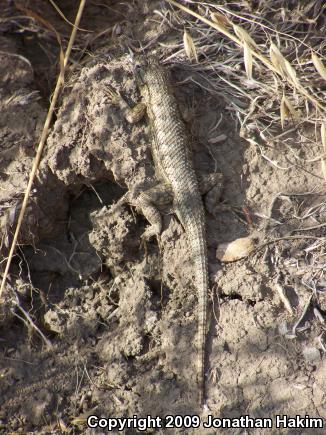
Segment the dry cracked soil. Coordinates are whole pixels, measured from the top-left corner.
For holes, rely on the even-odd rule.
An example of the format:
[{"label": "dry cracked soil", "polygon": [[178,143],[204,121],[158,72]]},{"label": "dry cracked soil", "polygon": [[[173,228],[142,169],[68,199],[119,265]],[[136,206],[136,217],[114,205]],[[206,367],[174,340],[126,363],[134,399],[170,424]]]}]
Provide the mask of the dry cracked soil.
[{"label": "dry cracked soil", "polygon": [[[208,93],[187,79],[189,71],[171,67],[176,96],[185,115],[196,170],[201,176],[217,169],[223,172],[225,179],[221,202],[229,206],[214,214],[206,213],[210,284],[210,324],[207,340],[207,409],[203,412],[197,403],[195,335],[197,327],[197,297],[193,282],[191,255],[182,226],[170,210],[163,210],[163,228],[159,245],[156,239],[141,244],[141,236],[148,224],[138,209],[119,201],[130,188],[151,186],[155,179],[150,150],[151,135],[146,120],[129,125],[107,95],[108,84],[121,92],[130,105],[135,105],[140,98],[128,55],[118,44],[97,47],[95,42],[85,52],[82,61],[72,75],[67,76],[29,202],[0,310],[0,432],[71,433],[98,433],[84,424],[89,414],[110,417],[193,415],[236,418],[242,415],[275,419],[275,415],[325,417],[326,363],[322,338],[326,297],[321,290],[313,298],[301,281],[309,272],[310,261],[307,238],[286,239],[270,244],[237,262],[221,263],[216,259],[216,248],[220,243],[251,235],[263,243],[267,232],[281,239],[299,226],[293,211],[308,210],[321,200],[321,192],[302,198],[299,193],[313,191],[320,178],[312,175],[318,171],[313,161],[304,168],[280,170],[260,155],[253,144],[240,138],[238,124],[221,97]],[[55,42],[16,25],[17,10],[11,5],[11,16],[0,36],[0,195],[2,268],[5,263],[45,116],[54,78],[55,51],[47,51]],[[154,30],[153,12],[161,3],[131,2],[127,5],[104,0],[105,15],[99,4],[91,1],[80,26],[92,30],[111,26],[120,37],[132,28],[139,40]],[[43,1],[35,1],[32,8],[68,34],[69,26]],[[287,167],[287,150],[270,148],[270,160],[282,160]],[[72,21],[76,11],[73,3],[60,1],[59,6]],[[232,433],[278,433],[280,430],[234,429]],[[293,308],[291,314],[283,304],[278,291],[281,285]],[[306,143],[299,147],[307,160],[317,154]],[[267,229],[266,220],[274,196],[273,219]],[[306,434],[308,430],[286,428],[281,433]],[[193,431],[210,434],[224,431],[201,428]],[[306,307],[305,317],[293,335],[293,329]],[[117,30],[122,14],[130,24]],[[320,223],[325,219],[325,211],[320,209]],[[40,335],[28,320],[26,315],[45,337]],[[135,429],[124,429],[124,433],[136,433]]]}]

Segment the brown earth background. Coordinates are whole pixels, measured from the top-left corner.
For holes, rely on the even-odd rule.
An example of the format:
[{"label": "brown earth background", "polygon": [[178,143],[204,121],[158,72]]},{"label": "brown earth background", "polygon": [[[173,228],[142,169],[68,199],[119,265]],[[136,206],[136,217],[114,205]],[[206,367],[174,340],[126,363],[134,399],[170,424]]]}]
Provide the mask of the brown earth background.
[{"label": "brown earth background", "polygon": [[[26,214],[0,309],[0,433],[93,433],[84,423],[90,414],[106,417],[193,415],[223,417],[273,417],[277,415],[325,417],[326,368],[324,338],[326,306],[324,267],[325,186],[320,167],[321,146],[312,122],[300,122],[301,141],[296,139],[289,122],[286,136],[272,144],[244,140],[238,117],[222,91],[211,92],[196,83],[205,83],[198,69],[193,69],[182,48],[183,23],[178,19],[172,26],[162,11],[171,9],[166,2],[118,1],[87,2],[77,39]],[[126,45],[138,48],[140,40],[146,53],[156,52],[172,73],[175,92],[188,128],[195,167],[200,176],[220,169],[225,179],[221,201],[225,208],[214,214],[206,212],[211,290],[210,323],[207,342],[207,408],[204,412],[197,404],[196,365],[197,295],[193,283],[191,256],[182,227],[173,213],[165,212],[160,247],[155,239],[141,245],[141,236],[148,224],[140,212],[127,204],[115,205],[129,188],[150,186],[155,177],[149,147],[151,138],[147,120],[130,126],[107,96],[107,84],[120,91],[132,107],[140,100]],[[48,2],[39,0],[15,2],[0,0],[0,204],[1,266],[4,267],[58,69],[59,48],[54,34],[38,17],[55,27],[66,47],[71,28]],[[217,245],[250,235],[260,247],[238,262],[222,263],[216,258]],[[73,23],[78,2],[56,1],[65,16]],[[255,2],[240,2],[237,10],[259,12]],[[280,433],[258,429],[236,429],[232,433]],[[316,19],[315,38],[325,29],[325,22]],[[280,432],[290,434],[307,434],[307,429],[286,429]],[[294,11],[294,2],[284,2],[285,11]],[[263,102],[266,111],[273,110],[271,101]],[[26,312],[43,336],[27,321]],[[221,82],[221,89],[230,92],[229,84]],[[212,44],[218,44],[221,36],[216,32]],[[286,309],[280,291],[291,306]],[[199,53],[199,62],[205,55],[205,47]],[[218,433],[202,429],[201,433]]]}]

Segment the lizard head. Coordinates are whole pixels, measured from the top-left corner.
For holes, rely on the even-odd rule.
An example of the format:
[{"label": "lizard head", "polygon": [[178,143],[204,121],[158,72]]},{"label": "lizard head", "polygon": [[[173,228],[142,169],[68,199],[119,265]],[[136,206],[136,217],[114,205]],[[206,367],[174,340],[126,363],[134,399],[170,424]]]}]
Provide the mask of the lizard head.
[{"label": "lizard head", "polygon": [[146,84],[149,78],[149,74],[153,74],[158,67],[159,69],[159,62],[157,58],[151,55],[138,55],[137,57],[135,56],[133,60],[133,70],[137,80],[142,84]]}]

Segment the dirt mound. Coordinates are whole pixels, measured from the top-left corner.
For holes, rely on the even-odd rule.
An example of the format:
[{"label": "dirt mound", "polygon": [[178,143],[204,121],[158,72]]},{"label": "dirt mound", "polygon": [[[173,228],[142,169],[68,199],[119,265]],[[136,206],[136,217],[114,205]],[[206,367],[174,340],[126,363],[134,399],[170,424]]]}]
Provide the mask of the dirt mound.
[{"label": "dirt mound", "polygon": [[[99,46],[67,80],[32,192],[0,312],[0,430],[4,433],[11,431],[85,431],[86,418],[92,414],[107,417],[186,415],[197,414],[206,419],[197,403],[196,365],[197,297],[193,281],[191,257],[182,226],[170,210],[163,210],[163,229],[160,241],[140,242],[147,223],[138,210],[123,201],[125,193],[134,189],[151,187],[156,181],[149,147],[151,136],[146,119],[131,126],[110,99],[107,90],[109,85],[120,92],[132,107],[140,98],[127,51],[115,45],[105,51]],[[325,417],[325,369],[323,335],[325,300],[320,280],[313,299],[305,284],[311,282],[311,252],[321,244],[322,227],[318,228],[313,244],[300,225],[304,218],[306,228],[323,222],[325,215],[321,194],[312,191],[316,184],[314,153],[305,143],[300,151],[307,160],[306,166],[281,170],[261,157],[254,143],[241,140],[237,123],[224,100],[200,88],[189,69],[172,68],[176,95],[186,119],[196,171],[202,176],[218,169],[225,174],[225,186],[221,200],[226,207],[214,215],[206,212],[212,305],[207,347],[207,390],[209,413],[218,418],[237,418],[242,415],[274,419],[276,415]],[[33,68],[38,66],[22,55],[24,51],[7,28],[1,37],[4,49],[0,53],[0,180],[1,228],[3,263],[9,249],[45,114],[46,101],[40,97]],[[108,8],[113,8],[112,31],[122,40],[131,27],[118,21],[127,14],[134,32],[140,34],[144,20],[144,41],[155,28],[155,9],[160,3],[138,9],[129,4],[127,12],[108,1]],[[217,245],[250,234],[263,244],[268,234],[276,240],[240,262],[221,265],[216,258]],[[100,6],[90,5],[83,26],[92,26],[92,17]],[[269,162],[280,158],[280,149],[269,148]],[[280,286],[292,307],[292,313],[287,311],[280,296]],[[293,150],[283,149],[282,157],[286,162]],[[305,433],[291,427],[283,433]],[[318,208],[318,223],[314,214],[307,215]]]}]

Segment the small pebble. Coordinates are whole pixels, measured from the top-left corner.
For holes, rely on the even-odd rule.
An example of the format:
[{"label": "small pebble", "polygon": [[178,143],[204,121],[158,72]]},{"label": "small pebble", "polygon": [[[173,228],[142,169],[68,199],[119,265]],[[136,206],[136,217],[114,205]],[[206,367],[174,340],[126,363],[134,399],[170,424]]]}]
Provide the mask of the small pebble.
[{"label": "small pebble", "polygon": [[254,240],[248,236],[243,238],[239,238],[231,242],[225,243],[221,243],[217,248],[216,255],[217,259],[223,262],[232,262],[240,259],[245,257],[252,252],[255,246]]}]

